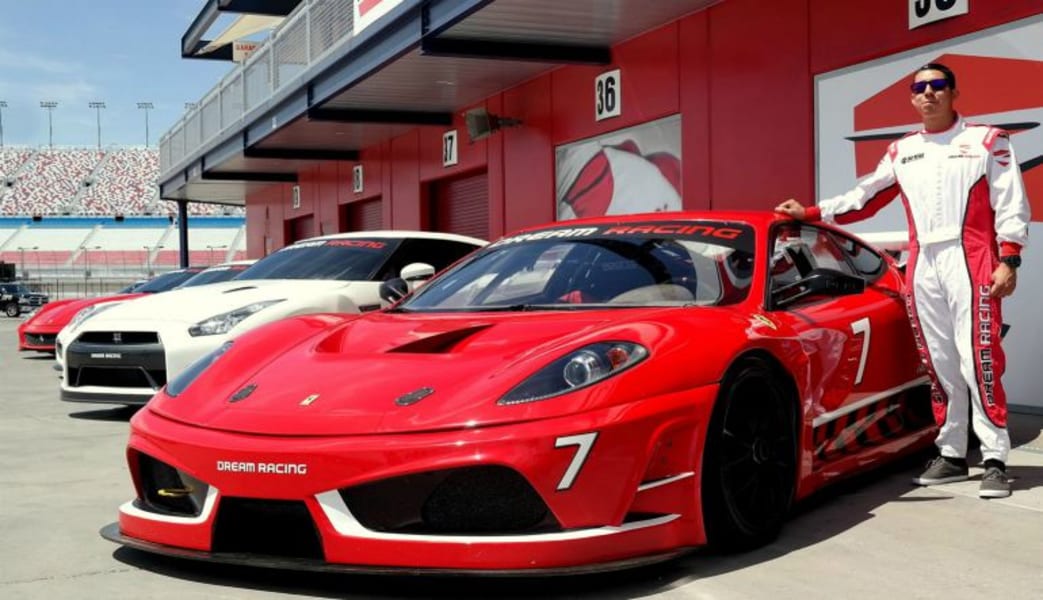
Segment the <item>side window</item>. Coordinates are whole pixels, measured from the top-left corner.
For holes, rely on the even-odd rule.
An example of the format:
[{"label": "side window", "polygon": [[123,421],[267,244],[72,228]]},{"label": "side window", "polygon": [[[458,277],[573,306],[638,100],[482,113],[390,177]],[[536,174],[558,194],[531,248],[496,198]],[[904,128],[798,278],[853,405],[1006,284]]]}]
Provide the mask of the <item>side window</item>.
[{"label": "side window", "polygon": [[773,238],[769,272],[770,282],[770,288],[775,289],[798,282],[807,275],[814,266],[811,262],[810,252],[801,235],[801,228],[797,225],[786,225],[777,229]]},{"label": "side window", "polygon": [[886,263],[882,257],[874,251],[863,245],[849,238],[833,235],[836,240],[855,270],[855,274],[864,278],[869,283],[876,281],[885,271]]},{"label": "side window", "polygon": [[402,268],[409,264],[418,262],[430,264],[439,272],[478,247],[450,240],[428,239],[406,239],[395,251],[378,275],[378,280],[386,280],[398,276]]},{"label": "side window", "polygon": [[[814,269],[818,268],[835,270],[849,275],[864,276],[853,267],[850,261],[851,253],[840,243],[848,241],[822,229],[806,224],[794,224],[781,225],[775,232],[772,242],[772,249],[769,273],[769,289],[776,290],[799,283]],[[808,296],[806,300],[814,300],[815,296]]]},{"label": "side window", "polygon": [[856,273],[847,261],[846,255],[835,239],[829,232],[805,226],[802,236],[808,238],[815,268],[826,268],[836,270],[851,275]]}]

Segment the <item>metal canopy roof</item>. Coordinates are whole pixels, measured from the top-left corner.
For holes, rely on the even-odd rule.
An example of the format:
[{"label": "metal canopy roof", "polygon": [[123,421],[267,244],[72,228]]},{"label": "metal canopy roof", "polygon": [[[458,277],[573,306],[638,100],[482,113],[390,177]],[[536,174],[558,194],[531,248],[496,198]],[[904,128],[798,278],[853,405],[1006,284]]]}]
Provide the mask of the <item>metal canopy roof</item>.
[{"label": "metal canopy roof", "polygon": [[206,0],[205,4],[182,37],[181,44],[182,48],[181,53],[183,58],[195,58],[229,60],[233,58],[232,47],[229,45],[204,53],[199,52],[211,42],[203,37],[222,13],[238,13],[258,15],[280,16],[284,17],[290,14],[302,0]]},{"label": "metal canopy roof", "polygon": [[610,64],[613,45],[721,0],[490,0],[407,0],[356,39],[351,39],[300,75],[301,84],[269,100],[247,115],[240,126],[193,153],[172,172],[162,174],[160,189],[162,198],[244,205],[246,194],[267,182],[293,182],[299,169],[328,160],[357,160],[358,151],[422,126],[444,127],[451,123],[453,113],[562,64]]}]

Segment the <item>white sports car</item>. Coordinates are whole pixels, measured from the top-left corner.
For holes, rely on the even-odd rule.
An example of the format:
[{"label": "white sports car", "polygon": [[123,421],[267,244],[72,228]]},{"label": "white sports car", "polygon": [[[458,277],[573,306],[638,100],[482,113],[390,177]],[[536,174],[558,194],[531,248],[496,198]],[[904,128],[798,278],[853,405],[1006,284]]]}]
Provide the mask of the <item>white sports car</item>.
[{"label": "white sports car", "polygon": [[415,282],[431,275],[485,244],[485,240],[452,234],[425,232],[371,231],[329,235],[296,242],[258,261],[234,280],[164,293],[111,305],[63,329],[57,337],[56,356],[61,373],[61,399],[66,401],[127,404],[143,404],[170,379],[229,340],[260,325],[290,316],[324,312],[362,312],[381,308],[380,283],[396,277]]}]

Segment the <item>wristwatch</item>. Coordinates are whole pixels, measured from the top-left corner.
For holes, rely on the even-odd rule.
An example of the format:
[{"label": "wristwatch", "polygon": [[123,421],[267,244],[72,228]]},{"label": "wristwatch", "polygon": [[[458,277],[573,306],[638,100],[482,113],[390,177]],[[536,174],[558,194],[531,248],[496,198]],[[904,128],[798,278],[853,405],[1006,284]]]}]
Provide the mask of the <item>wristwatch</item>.
[{"label": "wristwatch", "polygon": [[1010,255],[1008,256],[1004,256],[999,259],[1000,261],[1013,269],[1018,269],[1021,265],[1021,257],[1018,255]]}]

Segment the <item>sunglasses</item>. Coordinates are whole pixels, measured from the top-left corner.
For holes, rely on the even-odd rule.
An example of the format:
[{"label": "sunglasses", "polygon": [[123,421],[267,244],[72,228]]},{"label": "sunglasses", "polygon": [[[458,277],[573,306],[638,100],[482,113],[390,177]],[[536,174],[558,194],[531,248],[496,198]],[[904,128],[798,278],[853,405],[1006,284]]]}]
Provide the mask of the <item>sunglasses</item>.
[{"label": "sunglasses", "polygon": [[910,89],[916,94],[920,94],[925,92],[928,86],[934,91],[941,91],[949,87],[948,79],[942,78],[937,79],[920,81],[915,82],[910,85]]}]

